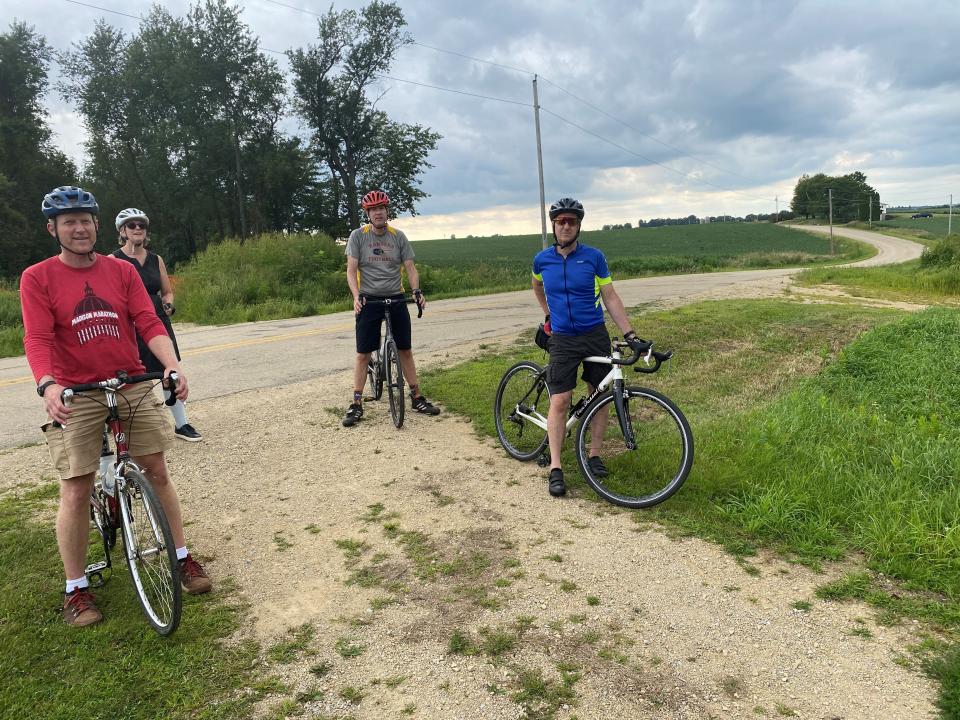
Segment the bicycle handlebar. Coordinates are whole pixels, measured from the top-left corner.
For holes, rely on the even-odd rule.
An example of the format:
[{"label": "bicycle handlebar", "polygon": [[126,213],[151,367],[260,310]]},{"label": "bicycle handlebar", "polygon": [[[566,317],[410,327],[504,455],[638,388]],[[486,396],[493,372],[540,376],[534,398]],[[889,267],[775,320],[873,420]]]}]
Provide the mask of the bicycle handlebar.
[{"label": "bicycle handlebar", "polygon": [[[653,350],[653,341],[644,341],[635,349],[632,356],[626,359],[614,360],[610,360],[614,364],[618,364],[622,366],[634,365],[646,353],[644,360],[647,365],[646,367],[635,367],[634,372],[651,373],[657,372],[662,364],[671,358],[673,354],[672,350],[661,352]],[[622,349],[630,347],[630,343],[623,341],[615,341],[613,344],[615,348]],[[655,363],[650,367],[651,357]]]},{"label": "bicycle handlebar", "polygon": [[371,298],[365,295],[361,295],[361,304],[364,305],[368,303],[386,305],[405,303],[403,304],[417,304],[418,309],[417,318],[422,318],[423,310],[415,298],[403,295],[394,297],[382,298]]},{"label": "bicycle handlebar", "polygon": [[[65,403],[78,393],[94,390],[107,389],[115,390],[124,385],[130,385],[142,382],[164,379],[164,372],[145,373],[141,375],[129,376],[123,371],[118,371],[116,377],[101,381],[73,386],[64,389],[61,394],[61,401]],[[176,402],[175,392],[179,378],[177,372],[171,372],[169,378],[169,388],[171,395],[164,403],[168,406],[173,406]]]}]

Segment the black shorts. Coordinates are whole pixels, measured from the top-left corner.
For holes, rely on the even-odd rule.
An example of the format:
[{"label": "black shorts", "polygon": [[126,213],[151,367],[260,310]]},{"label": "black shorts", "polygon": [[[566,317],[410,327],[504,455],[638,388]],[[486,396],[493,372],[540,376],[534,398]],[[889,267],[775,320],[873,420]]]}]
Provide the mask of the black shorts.
[{"label": "black shorts", "polygon": [[[381,328],[388,306],[391,314],[391,326],[394,339],[399,350],[408,350],[412,348],[411,337],[411,322],[407,304],[403,302],[403,295],[394,296],[400,301],[391,305],[375,304],[365,304],[356,318],[356,348],[358,353],[369,353],[379,349],[381,338]],[[371,300],[381,299],[371,296],[367,297]]]},{"label": "black shorts", "polygon": [[[577,382],[577,368],[587,356],[610,356],[610,338],[605,325],[600,325],[582,335],[570,336],[555,334],[551,335],[549,345],[550,358],[546,377],[551,394],[573,391]],[[583,363],[582,379],[595,387],[602,381],[610,370],[610,365],[595,363]]]}]

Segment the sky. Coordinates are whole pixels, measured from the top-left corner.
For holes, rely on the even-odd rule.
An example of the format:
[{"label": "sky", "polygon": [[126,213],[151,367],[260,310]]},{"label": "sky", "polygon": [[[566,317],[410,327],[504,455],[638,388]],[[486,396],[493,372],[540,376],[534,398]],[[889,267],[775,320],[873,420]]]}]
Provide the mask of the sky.
[{"label": "sky", "polygon": [[[888,0],[593,0],[589,2],[561,0],[400,0],[414,44],[401,49],[386,80],[378,81],[379,107],[396,121],[426,125],[442,135],[421,182],[429,197],[420,203],[417,217],[402,216],[395,222],[411,239],[539,232],[541,222],[532,79],[537,73],[546,204],[566,195],[580,199],[586,207],[585,229],[658,217],[768,213],[787,208],[801,174],[863,172],[886,204],[945,204],[952,192],[960,203],[960,51],[960,1],[932,0],[915,12]],[[107,11],[145,16],[150,0],[82,0],[105,11],[62,0],[0,0],[0,16],[6,25],[16,19],[34,26],[57,51],[84,40],[100,17],[127,33],[136,33],[140,21]],[[281,52],[316,42],[316,15],[332,7],[327,0],[281,0],[241,0],[242,17],[284,72],[290,67]],[[85,129],[70,104],[53,91],[46,98],[57,144],[82,166]],[[174,14],[185,15],[189,1],[167,0],[161,4]],[[285,125],[288,132],[306,135],[307,129],[293,116]],[[360,8],[366,3],[338,0],[334,9]]]}]

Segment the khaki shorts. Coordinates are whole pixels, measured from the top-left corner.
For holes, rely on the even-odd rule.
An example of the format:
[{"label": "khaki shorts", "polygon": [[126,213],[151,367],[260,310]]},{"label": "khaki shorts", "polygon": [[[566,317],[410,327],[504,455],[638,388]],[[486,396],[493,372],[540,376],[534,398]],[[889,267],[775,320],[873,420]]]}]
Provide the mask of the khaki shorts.
[{"label": "khaki shorts", "polygon": [[[41,429],[45,437],[52,459],[61,479],[68,479],[92,473],[98,469],[101,452],[103,427],[108,414],[104,391],[89,391],[82,397],[75,397],[70,405],[72,411],[66,427],[57,427],[51,422],[44,424]],[[129,452],[134,457],[147,455],[167,450],[173,445],[174,439],[170,413],[166,411],[151,382],[144,382],[122,389],[117,396],[119,414],[128,439]],[[130,422],[131,410],[135,414]]]}]

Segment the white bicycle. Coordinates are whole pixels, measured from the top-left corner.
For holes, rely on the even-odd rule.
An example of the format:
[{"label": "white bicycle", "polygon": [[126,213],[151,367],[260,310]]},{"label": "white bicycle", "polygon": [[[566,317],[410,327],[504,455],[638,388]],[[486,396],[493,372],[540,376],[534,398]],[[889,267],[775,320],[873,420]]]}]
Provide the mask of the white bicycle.
[{"label": "white bicycle", "polygon": [[[664,395],[651,389],[624,385],[623,367],[636,364],[643,355],[644,363],[633,370],[651,374],[674,355],[671,351],[661,353],[653,350],[652,343],[646,343],[634,351],[631,357],[622,360],[621,351],[630,347],[627,342],[615,341],[610,357],[591,356],[586,361],[610,365],[611,369],[589,397],[585,396],[572,405],[566,427],[568,436],[577,423],[575,453],[581,473],[588,483],[601,497],[615,504],[631,508],[647,508],[662,502],[677,492],[689,475],[693,463],[694,447],[692,431],[681,410]],[[521,361],[512,366],[501,379],[494,402],[494,417],[499,440],[509,455],[523,462],[538,458],[541,465],[549,464],[547,425],[550,395],[546,379],[547,369],[532,361]],[[615,417],[610,418],[612,405]]]}]

